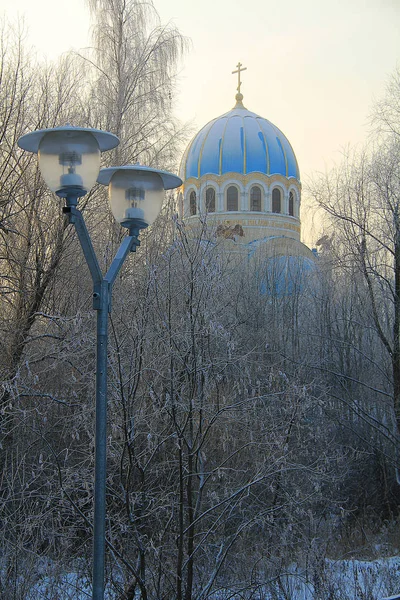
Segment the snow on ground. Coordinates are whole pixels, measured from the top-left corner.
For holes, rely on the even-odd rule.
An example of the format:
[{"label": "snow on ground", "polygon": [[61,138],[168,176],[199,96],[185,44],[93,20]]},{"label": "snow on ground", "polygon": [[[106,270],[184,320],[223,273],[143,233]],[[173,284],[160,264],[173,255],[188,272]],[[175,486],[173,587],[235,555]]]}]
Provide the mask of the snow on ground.
[{"label": "snow on ground", "polygon": [[325,560],[325,569],[316,571],[307,577],[303,570],[293,564],[288,570],[288,574],[280,578],[280,582],[274,585],[274,590],[268,593],[264,597],[260,596],[260,600],[382,600],[387,597],[400,592],[400,557],[389,557],[371,561],[361,560]]},{"label": "snow on ground", "polygon": [[[278,581],[272,582],[270,586],[265,586],[255,594],[243,595],[232,595],[232,591],[212,595],[213,600],[236,599],[250,598],[254,600],[383,600],[400,594],[400,557],[396,556],[369,561],[365,560],[324,560],[324,569],[315,570],[307,575],[303,569],[293,564],[287,569],[286,573],[282,573]],[[44,576],[30,591],[27,600],[87,600],[91,598],[90,586],[87,580],[81,578],[75,573],[68,573],[56,579]],[[115,600],[114,594],[106,593],[106,600]]]}]

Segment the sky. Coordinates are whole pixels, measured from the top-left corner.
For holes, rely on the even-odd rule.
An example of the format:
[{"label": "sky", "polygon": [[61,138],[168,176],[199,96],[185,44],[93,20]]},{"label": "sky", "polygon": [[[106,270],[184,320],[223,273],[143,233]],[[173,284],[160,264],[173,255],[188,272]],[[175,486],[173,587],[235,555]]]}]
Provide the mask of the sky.
[{"label": "sky", "polygon": [[[374,100],[383,95],[389,76],[400,63],[400,0],[204,0],[200,2],[188,0],[153,0],[163,24],[173,23],[191,40],[191,45],[180,66],[176,113],[183,121],[194,121],[195,128],[199,129],[209,121],[233,108],[238,76],[232,74],[239,60],[247,70],[242,73],[242,90],[246,107],[271,121],[282,130],[293,146],[303,180],[317,171],[324,171],[340,159],[342,149],[350,145],[361,144],[367,137],[369,130],[368,119]],[[71,48],[77,49],[90,45],[90,18],[84,0],[0,0],[0,11],[11,19],[24,15],[28,43],[34,45],[38,55],[52,59]]]}]

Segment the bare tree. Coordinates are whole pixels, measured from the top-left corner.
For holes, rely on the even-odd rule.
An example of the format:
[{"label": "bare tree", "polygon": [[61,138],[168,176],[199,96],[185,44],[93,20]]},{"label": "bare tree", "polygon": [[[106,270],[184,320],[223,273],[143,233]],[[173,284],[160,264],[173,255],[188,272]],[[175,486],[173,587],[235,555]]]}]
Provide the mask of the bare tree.
[{"label": "bare tree", "polygon": [[[248,589],[254,589],[246,574],[246,566],[255,564],[261,555],[274,552],[273,547],[289,546],[305,534],[309,502],[324,503],[327,497],[322,480],[331,481],[338,473],[333,474],[328,454],[311,444],[303,446],[305,439],[314,439],[315,433],[311,412],[317,419],[319,401],[311,389],[296,383],[282,371],[275,355],[273,363],[258,339],[269,339],[269,323],[261,314],[255,319],[250,307],[267,305],[260,294],[256,278],[241,279],[242,263],[232,259],[230,252],[201,236],[194,240],[179,223],[179,232],[174,243],[152,262],[140,263],[140,254],[132,274],[125,273],[120,285],[126,290],[134,288],[134,296],[123,294],[114,306],[114,350],[111,355],[113,378],[110,406],[112,459],[110,482],[110,536],[115,564],[125,577],[124,599],[162,597],[190,600],[208,598],[218,588],[235,589],[245,578]],[[341,459],[336,459],[334,464],[343,467]],[[329,511],[336,502],[329,498]]]},{"label": "bare tree", "polygon": [[[45,529],[44,511],[38,510],[39,498],[49,507],[55,489],[51,487],[43,495],[37,491],[44,485],[40,475],[46,471],[47,462],[43,457],[43,448],[46,444],[43,428],[44,418],[42,411],[43,402],[56,407],[62,405],[60,390],[39,385],[39,368],[34,376],[35,365],[44,364],[44,358],[53,352],[44,340],[63,342],[62,329],[48,330],[49,323],[55,324],[60,313],[55,307],[56,290],[55,280],[62,264],[65,243],[68,239],[59,203],[46,188],[40,176],[35,159],[21,152],[16,143],[19,136],[33,129],[51,127],[67,121],[76,121],[80,103],[71,91],[78,93],[76,80],[80,81],[74,61],[61,60],[58,65],[39,65],[27,57],[22,41],[22,35],[4,24],[2,28],[0,59],[1,84],[0,89],[0,211],[1,316],[0,323],[1,367],[1,436],[0,441],[1,481],[0,492],[2,520],[7,524],[3,544],[3,558],[9,569],[6,585],[15,588],[15,598],[20,594],[17,583],[27,542],[36,552],[51,535]],[[31,518],[32,527],[25,527],[29,514]]]},{"label": "bare tree", "polygon": [[399,145],[397,139],[392,137],[371,152],[365,151],[346,156],[342,165],[316,181],[310,192],[318,204],[326,210],[331,217],[335,233],[334,244],[341,267],[344,272],[352,273],[354,288],[363,307],[360,317],[369,326],[368,318],[372,322],[381,347],[390,363],[393,407],[398,429],[400,425],[400,357],[399,348],[400,290],[400,225],[398,217],[400,195],[399,176]]},{"label": "bare tree", "polygon": [[398,66],[391,75],[390,75],[384,96],[376,101],[373,107],[371,118],[373,127],[372,136],[381,135],[384,137],[392,134],[398,137],[400,134],[400,102],[399,98],[400,82],[400,67]]}]

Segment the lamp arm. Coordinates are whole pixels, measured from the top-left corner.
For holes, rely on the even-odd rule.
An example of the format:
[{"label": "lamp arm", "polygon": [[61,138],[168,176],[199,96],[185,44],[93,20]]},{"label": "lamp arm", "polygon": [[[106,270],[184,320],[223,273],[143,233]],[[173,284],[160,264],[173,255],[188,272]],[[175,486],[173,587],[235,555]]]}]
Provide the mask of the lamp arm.
[{"label": "lamp arm", "polygon": [[73,198],[67,198],[67,206],[63,207],[63,212],[67,217],[69,223],[74,225],[92,278],[94,287],[93,302],[93,308],[100,311],[104,294],[104,284],[108,286],[107,298],[108,306],[108,312],[111,312],[111,306],[112,286],[129,252],[134,251],[140,244],[138,237],[141,228],[133,226],[130,230],[129,235],[124,238],[105,276],[103,276],[93,245],[82,214],[76,206]]},{"label": "lamp arm", "polygon": [[98,262],[97,257],[81,212],[74,206],[68,206],[63,208],[63,212],[67,217],[69,223],[74,225],[91,275],[94,286],[100,286],[103,279],[103,275]]},{"label": "lamp arm", "polygon": [[108,283],[111,288],[129,252],[136,251],[136,247],[140,245],[140,241],[138,239],[138,235],[133,232],[130,232],[130,235],[126,236],[123,240],[116,254],[114,259],[109,268],[104,278]]}]

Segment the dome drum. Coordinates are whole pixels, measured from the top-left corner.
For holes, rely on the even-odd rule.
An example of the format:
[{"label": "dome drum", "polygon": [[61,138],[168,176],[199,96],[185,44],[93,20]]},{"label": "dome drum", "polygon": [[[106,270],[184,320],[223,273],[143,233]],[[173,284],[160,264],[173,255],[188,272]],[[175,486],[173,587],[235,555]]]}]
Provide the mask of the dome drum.
[{"label": "dome drum", "polygon": [[238,218],[242,219],[267,217],[286,221],[290,224],[296,223],[299,230],[300,192],[300,186],[297,181],[289,182],[281,177],[269,178],[261,174],[257,177],[251,178],[244,184],[243,179],[231,173],[232,179],[224,177],[222,182],[218,181],[218,176],[211,179],[207,177],[197,180],[191,179],[184,185],[182,212],[185,220],[207,214],[209,219],[219,220],[223,218],[227,219]]}]

